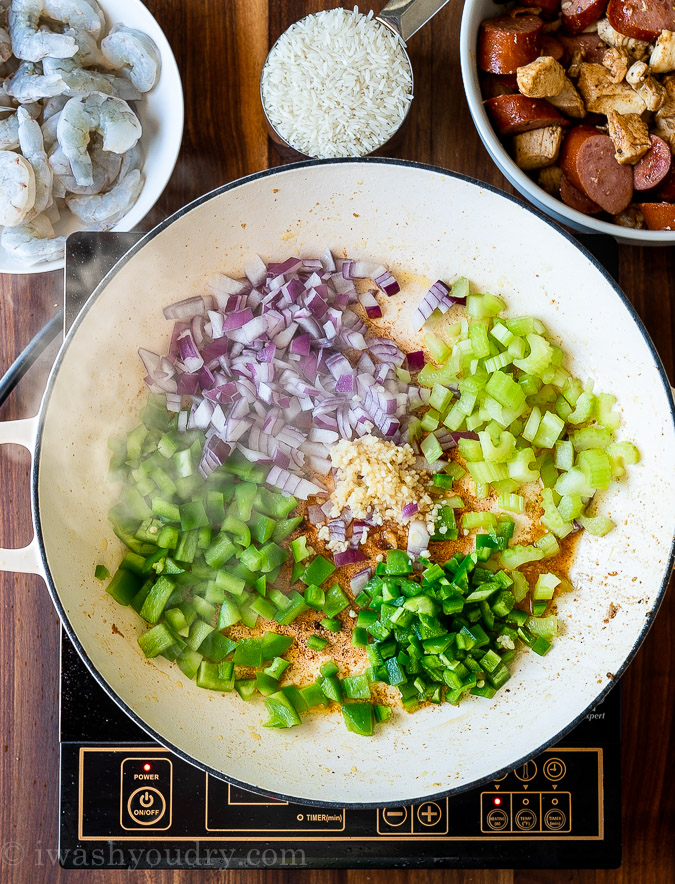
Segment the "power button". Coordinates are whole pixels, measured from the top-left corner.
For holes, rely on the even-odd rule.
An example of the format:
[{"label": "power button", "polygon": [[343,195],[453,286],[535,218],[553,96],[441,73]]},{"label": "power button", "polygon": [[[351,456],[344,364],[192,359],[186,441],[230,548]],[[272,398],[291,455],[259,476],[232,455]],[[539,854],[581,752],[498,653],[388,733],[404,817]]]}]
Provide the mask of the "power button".
[{"label": "power button", "polygon": [[167,830],[171,824],[172,782],[172,762],[168,757],[126,757],[121,764],[121,790],[120,811],[122,828],[129,830],[154,829]]},{"label": "power button", "polygon": [[141,787],[132,793],[127,802],[127,809],[129,816],[133,818],[138,824],[145,826],[153,825],[160,821],[166,812],[166,801],[163,795],[157,789],[149,787]]}]

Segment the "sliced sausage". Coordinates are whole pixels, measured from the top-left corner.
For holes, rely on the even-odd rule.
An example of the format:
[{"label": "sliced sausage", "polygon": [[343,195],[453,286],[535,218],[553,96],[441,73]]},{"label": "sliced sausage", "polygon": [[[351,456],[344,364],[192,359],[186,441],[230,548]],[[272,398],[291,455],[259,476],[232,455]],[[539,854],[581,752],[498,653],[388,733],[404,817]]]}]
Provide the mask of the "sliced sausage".
[{"label": "sliced sausage", "polygon": [[658,198],[662,201],[675,203],[675,160],[673,160],[669,171],[665,178],[660,185],[657,192]]},{"label": "sliced sausage", "polygon": [[575,36],[571,36],[559,35],[557,38],[563,47],[564,51],[564,56],[563,61],[566,66],[571,63],[574,53],[577,49],[581,52],[583,61],[590,63],[602,63],[604,54],[607,49],[607,45],[599,38],[597,34],[582,34]]},{"label": "sliced sausage", "polygon": [[508,136],[556,124],[567,125],[567,121],[546,99],[534,99],[518,94],[512,95],[500,95],[485,101],[485,106],[497,133],[502,136]]},{"label": "sliced sausage", "polygon": [[541,39],[541,55],[553,57],[557,62],[562,60],[564,53],[564,49],[562,43],[557,39],[548,35],[543,35]]},{"label": "sliced sausage", "polygon": [[640,192],[659,186],[669,173],[672,163],[672,156],[669,145],[658,136],[650,135],[651,147],[633,167],[634,177],[634,188]]},{"label": "sliced sausage", "polygon": [[502,76],[480,72],[480,82],[482,95],[486,98],[491,98],[503,95],[511,95],[518,92],[516,77],[512,75]]},{"label": "sliced sausage", "polygon": [[607,0],[564,0],[561,7],[562,17],[562,27],[565,32],[572,35],[580,34],[588,27],[600,19],[604,14],[607,4]]},{"label": "sliced sausage", "polygon": [[607,15],[610,23],[614,29],[625,36],[648,42],[654,41],[660,34],[662,30],[675,30],[675,11],[672,0],[609,0]]},{"label": "sliced sausage", "polygon": [[556,18],[560,10],[560,0],[537,0],[539,1],[532,5],[538,7],[541,11],[540,13],[544,19],[551,19]]},{"label": "sliced sausage", "polygon": [[662,203],[644,203],[638,204],[638,208],[642,213],[644,217],[648,230],[675,230],[675,203],[660,202]]},{"label": "sliced sausage", "polygon": [[560,156],[560,165],[565,175],[575,187],[604,210],[613,215],[623,211],[630,202],[633,194],[633,175],[631,166],[621,166],[614,157],[615,149],[611,139],[590,126],[582,125],[571,130],[565,140]]},{"label": "sliced sausage", "polygon": [[602,211],[601,207],[588,198],[572,184],[567,177],[563,175],[560,186],[560,197],[565,204],[570,207],[585,214],[592,215],[600,213]]},{"label": "sliced sausage", "polygon": [[483,21],[480,26],[478,46],[478,64],[480,69],[495,74],[515,74],[518,67],[528,64],[539,56],[543,22],[541,17],[531,14],[516,16],[504,15]]}]

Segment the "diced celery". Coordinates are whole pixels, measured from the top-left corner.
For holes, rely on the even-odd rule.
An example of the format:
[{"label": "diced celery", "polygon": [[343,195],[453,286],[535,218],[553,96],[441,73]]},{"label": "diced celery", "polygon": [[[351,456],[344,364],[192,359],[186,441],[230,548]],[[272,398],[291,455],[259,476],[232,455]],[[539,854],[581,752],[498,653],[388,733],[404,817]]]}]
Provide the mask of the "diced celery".
[{"label": "diced celery", "polygon": [[596,407],[596,414],[598,423],[609,430],[613,430],[618,429],[621,424],[621,419],[618,413],[612,410],[617,398],[612,395],[602,393],[597,396]]},{"label": "diced celery", "polygon": [[567,471],[572,468],[574,460],[574,449],[572,444],[569,440],[555,442],[554,463],[557,469]]},{"label": "diced celery", "polygon": [[554,447],[564,429],[565,425],[564,421],[556,414],[550,411],[546,411],[543,415],[536,434],[533,444],[538,447],[550,449]]},{"label": "diced celery", "polygon": [[494,444],[490,435],[487,431],[482,431],[478,433],[483,456],[485,461],[497,463],[503,463],[512,459],[513,454],[515,447],[515,438],[510,432],[506,431],[502,432],[497,445]]},{"label": "diced celery", "polygon": [[563,495],[558,505],[558,511],[562,519],[567,522],[571,522],[579,517],[583,511],[584,505],[580,495],[576,494]]},{"label": "diced celery", "polygon": [[534,545],[544,553],[543,558],[549,558],[557,555],[560,551],[560,547],[554,534],[550,533],[546,533],[536,541]]},{"label": "diced celery", "polygon": [[497,505],[502,509],[517,513],[523,513],[525,509],[525,501],[523,497],[512,493],[498,494]]},{"label": "diced celery", "polygon": [[444,340],[432,332],[430,332],[425,335],[424,341],[431,357],[436,364],[441,364],[446,361],[450,354],[450,349]]},{"label": "diced celery", "polygon": [[566,522],[561,516],[557,508],[554,497],[554,492],[549,487],[542,490],[542,499],[544,514],[541,518],[541,523],[558,537],[562,539],[574,530],[572,525]]},{"label": "diced celery", "polygon": [[514,409],[522,408],[525,402],[525,394],[521,388],[512,377],[502,371],[498,371],[492,374],[485,388],[486,392],[501,405],[507,409]]},{"label": "diced celery", "polygon": [[420,447],[428,463],[434,463],[443,453],[440,444],[434,435],[430,433],[422,442]]},{"label": "diced celery", "polygon": [[544,371],[551,363],[553,355],[553,348],[541,335],[529,333],[525,336],[530,349],[528,356],[522,359],[515,360],[514,364],[523,371],[530,374],[541,376]]},{"label": "diced celery", "polygon": [[603,515],[597,515],[593,517],[583,515],[577,518],[579,522],[588,533],[597,536],[604,536],[615,527],[615,523],[609,518]]},{"label": "diced celery", "polygon": [[461,523],[462,527],[468,530],[479,528],[492,528],[496,527],[497,519],[494,513],[487,511],[482,511],[478,512],[467,512],[462,515]]},{"label": "diced celery", "polygon": [[577,462],[583,473],[587,483],[591,488],[603,490],[609,487],[612,476],[611,463],[607,454],[600,449],[592,448],[580,452],[577,458]]},{"label": "diced celery", "polygon": [[594,489],[590,487],[583,472],[580,467],[572,467],[569,471],[560,475],[556,482],[554,487],[556,492],[560,495],[578,494],[583,498],[589,498],[594,494]]},{"label": "diced celery", "polygon": [[507,464],[509,477],[522,484],[534,481],[539,478],[539,471],[533,468],[535,461],[535,455],[532,448],[523,448],[515,455],[514,459]]},{"label": "diced celery", "polygon": [[532,545],[516,545],[502,552],[500,559],[500,563],[503,567],[514,571],[519,567],[530,562],[541,560],[544,556],[544,551]]},{"label": "diced celery", "polygon": [[576,451],[581,451],[593,448],[605,449],[612,443],[613,435],[611,431],[597,426],[591,426],[574,431],[568,435],[573,446]]},{"label": "diced celery", "polygon": [[534,600],[549,600],[553,598],[555,589],[560,583],[560,579],[555,575],[549,572],[546,572],[539,575],[533,590],[532,596]]},{"label": "diced celery", "polygon": [[575,409],[567,418],[567,421],[572,424],[577,425],[584,423],[592,417],[595,407],[595,397],[590,393],[583,391],[576,400]]}]

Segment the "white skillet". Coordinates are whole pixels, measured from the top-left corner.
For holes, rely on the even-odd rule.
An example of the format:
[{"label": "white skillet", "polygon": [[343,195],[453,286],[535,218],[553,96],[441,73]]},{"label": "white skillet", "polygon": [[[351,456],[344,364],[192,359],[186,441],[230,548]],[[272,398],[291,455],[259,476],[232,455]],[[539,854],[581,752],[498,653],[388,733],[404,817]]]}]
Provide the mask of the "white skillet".
[{"label": "white skillet", "polygon": [[[127,713],[161,743],[206,771],[262,792],[306,803],[348,805],[404,804],[466,788],[500,775],[560,738],[613,686],[644,638],[664,593],[672,568],[675,526],[674,427],[673,402],[663,366],[635,311],[610,277],[575,240],[535,211],[482,184],[445,171],[404,161],[372,160],[305,162],[235,181],[194,202],[152,231],[118,264],[92,295],[67,337],[49,380],[39,416],[0,426],[0,442],[20,442],[33,451],[32,500],[36,536],[25,550],[0,550],[0,569],[42,574],[67,631],[93,674]],[[130,430],[144,391],[137,346],[163,351],[170,331],[160,312],[166,303],[197,293],[214,270],[237,274],[252,251],[269,260],[320,253],[324,247],[389,264],[394,273],[414,272],[405,296],[395,296],[386,305],[399,339],[412,341],[407,321],[425,281],[467,275],[482,289],[502,294],[511,314],[536,314],[565,344],[575,373],[618,395],[625,436],[638,444],[643,460],[599,502],[618,525],[606,538],[581,537],[571,575],[577,588],[558,602],[563,632],[544,659],[526,651],[518,658],[509,686],[491,701],[472,697],[458,708],[446,704],[409,715],[400,710],[371,740],[348,733],[339,714],[309,715],[303,726],[285,731],[262,728],[263,705],[199,689],[166,660],[146,661],[138,647],[139,621],[132,609],[119,607],[92,576],[96,562],[113,563],[121,548],[105,517],[117,490],[104,484],[108,458],[107,438]]]}]

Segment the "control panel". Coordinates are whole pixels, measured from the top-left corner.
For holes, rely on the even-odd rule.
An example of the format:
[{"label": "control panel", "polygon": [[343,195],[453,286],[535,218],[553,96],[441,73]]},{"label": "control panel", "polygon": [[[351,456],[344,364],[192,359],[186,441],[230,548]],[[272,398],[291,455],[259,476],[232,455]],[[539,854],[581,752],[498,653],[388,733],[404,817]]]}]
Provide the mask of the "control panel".
[{"label": "control panel", "polygon": [[79,776],[78,837],[82,840],[111,839],[153,840],[179,838],[253,840],[263,836],[269,841],[299,841],[305,838],[390,840],[395,841],[540,839],[603,838],[603,749],[563,747],[552,749],[487,785],[457,795],[398,806],[369,809],[306,806],[259,795],[201,772],[159,747],[82,747],[78,748]]}]

